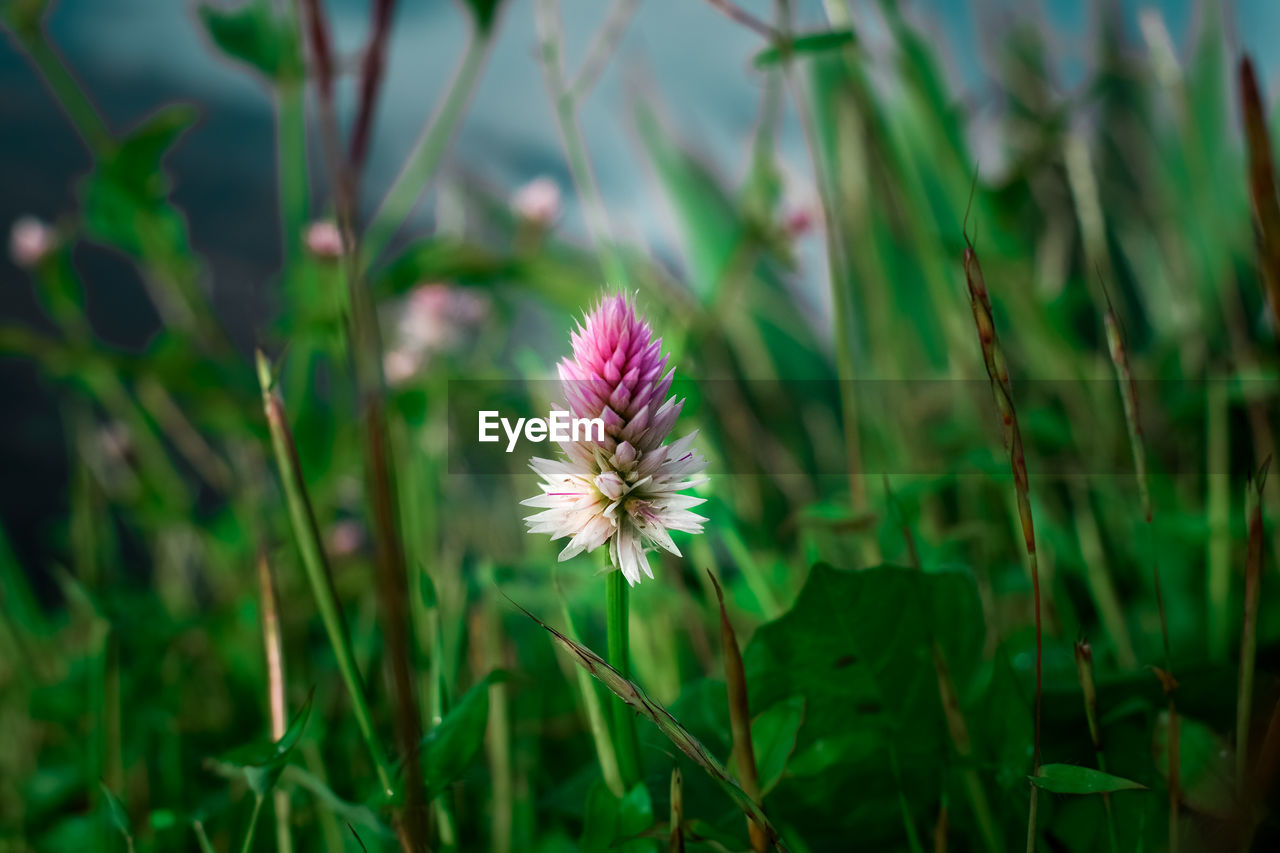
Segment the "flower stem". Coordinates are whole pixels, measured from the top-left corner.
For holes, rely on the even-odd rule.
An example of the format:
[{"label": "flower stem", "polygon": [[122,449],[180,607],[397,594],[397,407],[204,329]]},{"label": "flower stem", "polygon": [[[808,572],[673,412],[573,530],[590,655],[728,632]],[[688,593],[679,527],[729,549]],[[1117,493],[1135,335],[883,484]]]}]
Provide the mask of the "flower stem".
[{"label": "flower stem", "polygon": [[[629,623],[628,586],[621,571],[615,570],[607,574],[607,617],[608,663],[624,678],[630,679],[629,652]],[[616,698],[612,703],[614,723],[613,734],[618,766],[624,786],[628,790],[640,780],[640,767],[638,755],[638,742],[633,715],[627,704]]]}]

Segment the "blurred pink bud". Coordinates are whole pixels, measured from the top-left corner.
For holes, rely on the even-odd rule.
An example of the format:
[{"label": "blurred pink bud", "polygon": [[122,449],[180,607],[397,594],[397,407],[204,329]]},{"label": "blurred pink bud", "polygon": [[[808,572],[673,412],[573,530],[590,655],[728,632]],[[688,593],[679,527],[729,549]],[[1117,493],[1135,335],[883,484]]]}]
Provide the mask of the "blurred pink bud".
[{"label": "blurred pink bud", "polygon": [[22,216],[13,223],[10,236],[10,256],[16,266],[27,269],[37,266],[47,257],[56,245],[56,236],[53,229],[47,224],[33,216]]},{"label": "blurred pink bud", "polygon": [[786,232],[791,238],[799,238],[811,232],[816,225],[814,212],[807,206],[796,206],[787,211],[784,216],[783,225]]},{"label": "blurred pink bud", "polygon": [[465,289],[441,283],[419,284],[411,290],[399,305],[390,346],[384,357],[384,373],[389,384],[400,384],[408,380],[423,367],[432,355],[457,348],[488,317],[489,305],[488,300]]},{"label": "blurred pink bud", "polygon": [[323,220],[309,224],[305,233],[305,241],[307,249],[318,258],[327,259],[336,259],[342,255],[342,237],[337,225],[331,221]]},{"label": "blurred pink bud", "polygon": [[387,382],[392,385],[399,385],[409,381],[417,371],[422,360],[411,352],[401,349],[394,349],[387,352],[384,357],[383,370]]},{"label": "blurred pink bud", "polygon": [[344,519],[335,523],[329,532],[328,543],[330,554],[334,557],[344,557],[349,556],[357,552],[363,543],[364,539],[364,531],[362,525],[357,521],[350,519]]},{"label": "blurred pink bud", "polygon": [[549,177],[543,176],[534,179],[519,188],[513,195],[511,205],[517,216],[534,224],[545,227],[551,224],[559,217],[561,210],[561,192],[557,183]]}]

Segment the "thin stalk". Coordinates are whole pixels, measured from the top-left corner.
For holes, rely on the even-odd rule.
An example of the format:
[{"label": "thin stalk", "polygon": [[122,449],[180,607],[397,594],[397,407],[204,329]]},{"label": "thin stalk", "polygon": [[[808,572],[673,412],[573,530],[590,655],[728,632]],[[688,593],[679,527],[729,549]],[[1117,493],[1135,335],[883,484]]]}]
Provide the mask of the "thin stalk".
[{"label": "thin stalk", "polygon": [[1137,658],[1102,542],[1096,513],[1086,487],[1076,484],[1072,503],[1075,525],[1090,587],[1102,621],[1115,647],[1117,665],[1128,670],[1137,667]]},{"label": "thin stalk", "polygon": [[270,365],[260,351],[257,355],[258,376],[273,447],[287,502],[294,534],[308,579],[342,678],[350,696],[358,727],[373,760],[383,795],[389,799],[396,797],[390,766],[374,731],[373,721],[329,569],[321,535],[310,501],[293,440],[288,428],[282,402],[273,390]]},{"label": "thin stalk", "polygon": [[1224,661],[1227,657],[1229,641],[1231,572],[1230,567],[1230,501],[1228,468],[1229,452],[1228,414],[1225,381],[1209,381],[1207,395],[1207,509],[1209,528],[1207,587],[1207,612],[1209,656],[1213,661]]},{"label": "thin stalk", "polygon": [[250,820],[241,849],[241,853],[250,853],[262,807],[265,798],[260,794],[256,794]]},{"label": "thin stalk", "polygon": [[625,288],[629,287],[629,277],[613,238],[606,211],[589,158],[585,142],[577,120],[577,105],[566,81],[563,66],[563,37],[558,0],[536,0],[535,13],[543,68],[571,175],[581,202],[588,229],[597,248],[604,275],[610,285]]},{"label": "thin stalk", "polygon": [[[852,285],[850,264],[841,236],[844,232],[838,199],[839,193],[834,163],[828,163],[822,154],[816,122],[804,98],[792,66],[788,63],[785,71],[812,165],[823,213],[829,276],[833,305],[833,332],[838,383],[840,389],[841,421],[846,452],[851,507],[855,513],[865,510],[867,503],[859,426],[859,407],[855,390],[855,345],[850,324],[854,315],[850,291]],[[784,27],[789,29],[790,5],[779,1],[779,17]]]},{"label": "thin stalk", "polygon": [[[1041,757],[1041,726],[1043,691],[1042,616],[1040,580],[1034,525],[1023,445],[1014,404],[1007,362],[996,332],[990,299],[977,255],[966,234],[963,262],[972,311],[986,369],[1002,426],[1005,446],[1008,451],[1015,484],[1015,493],[1033,591],[1036,655],[1035,674],[1034,730],[1032,776],[1038,775]],[[1035,850],[1038,799],[1038,786],[1031,785],[1026,848],[1029,853]]]},{"label": "thin stalk", "polygon": [[[1092,650],[1088,642],[1081,640],[1075,644],[1075,655],[1078,676],[1081,686],[1084,702],[1087,722],[1099,769],[1103,772],[1107,772],[1107,766],[1102,746],[1096,687],[1094,679]],[[1110,846],[1113,853],[1118,853],[1117,832],[1110,793],[1103,793],[1103,799],[1107,820]]]},{"label": "thin stalk", "polygon": [[729,0],[708,0],[709,4],[731,20],[757,33],[772,42],[783,40],[781,34],[768,24],[735,4]]},{"label": "thin stalk", "polygon": [[[733,743],[733,753],[740,785],[748,797],[759,806],[763,803],[751,734],[751,719],[748,693],[744,666],[737,638],[725,606],[723,592],[713,573],[708,568],[707,572],[714,586],[719,604],[724,665]],[[748,818],[749,838],[755,853],[765,853],[769,847],[769,840],[764,828]]]},{"label": "thin stalk", "polygon": [[370,35],[361,66],[360,91],[359,105],[351,137],[348,159],[349,167],[357,182],[367,159],[374,114],[383,77],[391,26],[396,0],[375,0],[371,9]]},{"label": "thin stalk", "polygon": [[308,160],[303,89],[301,80],[284,80],[279,83],[276,92],[276,124],[278,195],[282,254],[286,270],[295,269],[302,253],[303,233],[308,213]]},{"label": "thin stalk", "polygon": [[640,0],[614,0],[604,23],[591,44],[579,70],[568,87],[568,94],[579,105],[593,87],[618,45],[632,17],[639,6]]},{"label": "thin stalk", "polygon": [[[286,706],[284,662],[277,592],[265,551],[260,551],[257,562],[259,589],[262,613],[262,625],[268,685],[268,697],[272,740],[278,742],[285,735],[288,723]],[[277,846],[278,853],[290,853],[293,849],[292,838],[289,825],[291,806],[288,792],[277,787],[273,793]]]},{"label": "thin stalk", "polygon": [[[1174,695],[1176,681],[1173,675],[1169,632],[1158,560],[1155,555],[1153,516],[1138,398],[1121,325],[1104,283],[1102,288],[1106,303],[1104,322],[1109,352],[1116,374],[1125,414],[1126,424],[1139,489],[1147,536],[1147,545],[1152,554],[1152,576],[1160,622],[1164,657],[1164,670],[1159,673],[1168,701],[1169,727],[1170,734],[1168,746],[1169,844],[1171,853],[1177,853],[1180,800],[1180,747],[1179,722]],[[1210,385],[1209,411],[1210,453],[1211,459],[1208,475],[1211,491],[1215,480],[1213,462],[1215,436],[1214,413],[1222,406],[1214,402],[1214,386]],[[1214,584],[1211,559],[1210,586]],[[1211,508],[1210,517],[1213,526],[1213,512]]]},{"label": "thin stalk", "polygon": [[89,149],[96,155],[104,154],[114,148],[115,142],[103,118],[60,54],[51,46],[41,24],[28,29],[22,29],[16,33],[19,42],[26,51],[37,71],[53,95],[56,103],[66,114]]},{"label": "thin stalk", "polygon": [[1268,459],[1247,486],[1248,549],[1246,558],[1244,610],[1242,627],[1236,738],[1237,778],[1237,790],[1242,796],[1245,791],[1248,771],[1248,753],[1257,640],[1256,636],[1264,534],[1262,504],[1262,493],[1270,460]]},{"label": "thin stalk", "polygon": [[[606,613],[608,664],[624,678],[630,679],[628,589],[627,583],[621,571],[613,570],[607,574],[607,609]],[[625,790],[630,790],[641,778],[637,733],[633,714],[628,705],[619,699],[613,702],[613,735],[619,770]]]},{"label": "thin stalk", "polygon": [[361,273],[359,240],[356,229],[356,206],[354,177],[342,155],[334,97],[334,52],[323,4],[318,0],[305,0],[304,30],[310,41],[323,145],[334,190],[334,199],[342,245],[342,263],[349,306],[346,330],[359,405],[364,468],[374,542],[378,600],[392,690],[395,730],[403,760],[404,802],[398,810],[396,824],[403,848],[415,851],[426,848],[427,816],[420,752],[422,729],[409,656],[414,643],[408,604],[408,569],[400,523],[391,434],[385,405],[381,339],[375,303]]},{"label": "thin stalk", "polygon": [[376,211],[363,239],[364,257],[369,264],[376,262],[408,218],[436,172],[442,158],[449,147],[465,108],[472,96],[484,65],[490,41],[489,32],[475,31],[470,38],[460,64],[437,113],[433,117],[416,143],[405,165]]}]

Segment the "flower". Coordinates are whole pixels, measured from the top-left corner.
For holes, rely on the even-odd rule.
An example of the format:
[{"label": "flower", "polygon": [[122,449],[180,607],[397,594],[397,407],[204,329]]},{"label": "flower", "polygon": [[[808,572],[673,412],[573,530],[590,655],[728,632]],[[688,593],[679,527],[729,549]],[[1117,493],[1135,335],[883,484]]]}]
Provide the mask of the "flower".
[{"label": "flower", "polygon": [[336,259],[342,255],[342,236],[337,226],[333,221],[323,220],[314,222],[307,226],[304,239],[307,248],[314,256],[324,259]]},{"label": "flower", "polygon": [[52,252],[56,244],[56,236],[54,230],[46,223],[32,216],[22,216],[13,223],[10,234],[9,251],[14,264],[20,268],[29,269],[36,267]]},{"label": "flower", "polygon": [[519,188],[512,197],[511,206],[516,215],[523,219],[541,227],[549,226],[559,217],[561,210],[561,193],[558,184],[550,178],[543,176],[534,179]]},{"label": "flower", "polygon": [[488,315],[489,305],[487,300],[465,289],[441,283],[417,284],[398,306],[391,346],[385,354],[383,364],[385,377],[392,384],[403,384],[422,368],[432,355],[458,348],[465,340],[467,333],[483,322]]},{"label": "flower", "polygon": [[571,414],[578,418],[601,418],[605,425],[603,441],[562,442],[563,457],[557,460],[532,459],[529,466],[543,478],[541,494],[522,503],[544,510],[525,519],[531,533],[550,533],[552,540],[571,537],[559,556],[560,562],[608,542],[610,560],[632,586],[640,582],[642,573],[653,578],[646,552],[655,546],[680,556],[669,530],[699,533],[706,519],[690,511],[705,499],[680,493],[705,481],[687,479],[705,468],[706,461],[690,447],[697,432],[663,445],[684,404],[668,394],[674,374],[648,324],[639,318],[624,294],[604,298],[572,336],[573,355],[559,364],[559,375]]}]

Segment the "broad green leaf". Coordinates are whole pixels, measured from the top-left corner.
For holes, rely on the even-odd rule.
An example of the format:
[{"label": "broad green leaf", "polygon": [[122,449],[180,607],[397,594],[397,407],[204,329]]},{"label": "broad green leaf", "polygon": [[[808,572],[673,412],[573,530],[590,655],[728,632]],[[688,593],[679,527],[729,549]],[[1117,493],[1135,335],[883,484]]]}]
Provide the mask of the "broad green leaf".
[{"label": "broad green leaf", "polygon": [[[1179,714],[1177,719],[1179,732],[1179,788],[1183,802],[1191,809],[1225,819],[1237,814],[1234,752],[1225,741],[1204,724]],[[1153,735],[1153,755],[1157,769],[1167,782],[1169,775],[1169,713],[1162,712],[1157,721]]]},{"label": "broad green leaf", "polygon": [[798,733],[803,722],[805,702],[803,697],[795,696],[778,703],[756,717],[752,724],[751,734],[762,796],[767,794],[778,783],[795,748]]},{"label": "broad green leaf", "polygon": [[945,744],[944,723],[929,651],[933,637],[946,649],[955,680],[962,693],[980,653],[982,634],[981,610],[972,578],[961,572],[926,573],[892,566],[845,572],[821,563],[814,567],[791,612],[757,630],[743,656],[754,706],[765,710],[778,701],[798,696],[806,697],[804,733],[809,742],[845,733],[853,720],[860,726],[908,733],[915,744]]},{"label": "broad green leaf", "polygon": [[199,17],[212,41],[227,55],[252,67],[269,79],[278,80],[286,76],[300,77],[301,63],[297,32],[283,17],[277,15],[271,0],[249,0],[236,8],[227,8],[211,5],[198,6]]},{"label": "broad green leaf", "polygon": [[110,790],[104,782],[100,781],[99,786],[104,796],[109,816],[113,826],[125,839],[132,839],[132,830],[128,813],[120,799]]},{"label": "broad green leaf", "polygon": [[1053,793],[1068,794],[1085,794],[1106,793],[1124,790],[1147,790],[1144,785],[1088,767],[1063,764],[1048,764],[1040,766],[1038,774],[1029,778],[1035,786]]},{"label": "broad green leaf", "polygon": [[795,36],[780,44],[776,44],[762,50],[755,55],[753,62],[756,68],[763,69],[789,59],[803,57],[807,54],[818,54],[837,51],[855,43],[856,39],[852,30],[831,30]]},{"label": "broad green leaf", "polygon": [[461,776],[467,766],[483,745],[489,710],[489,687],[507,677],[505,673],[496,670],[470,688],[457,704],[449,710],[439,725],[433,728],[423,739],[423,771],[428,791],[434,795]]}]

